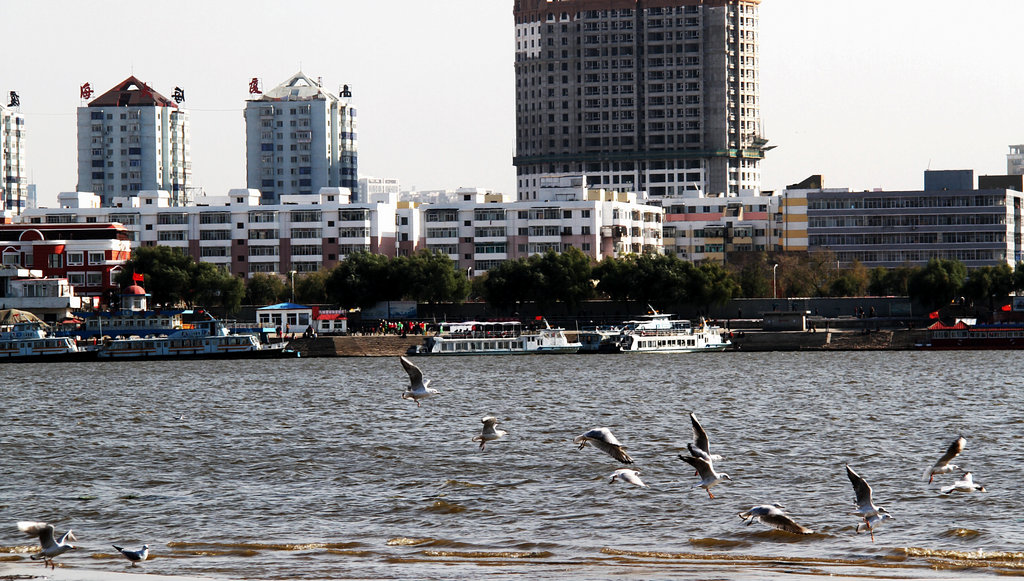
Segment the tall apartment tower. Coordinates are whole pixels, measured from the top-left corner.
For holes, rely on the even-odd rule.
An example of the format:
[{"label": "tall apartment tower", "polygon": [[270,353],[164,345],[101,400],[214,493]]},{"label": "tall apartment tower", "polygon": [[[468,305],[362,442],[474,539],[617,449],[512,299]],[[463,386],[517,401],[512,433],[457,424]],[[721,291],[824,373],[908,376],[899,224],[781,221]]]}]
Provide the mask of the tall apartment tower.
[{"label": "tall apartment tower", "polygon": [[652,196],[759,193],[761,161],[767,148],[759,127],[758,0],[515,0],[517,128],[516,147],[517,188],[519,200],[536,199],[542,175],[584,173],[590,186],[618,190],[646,191]]},{"label": "tall apartment tower", "polygon": [[28,182],[24,162],[25,122],[24,116],[12,108],[0,105],[0,210],[6,209],[14,215],[20,215],[26,207],[28,194]]},{"label": "tall apartment tower", "polygon": [[163,190],[169,192],[171,205],[184,205],[187,191],[191,186],[190,134],[188,113],[180,108],[176,102],[163,96],[135,77],[131,76],[78,110],[78,191],[92,191],[99,196],[103,206],[109,206],[114,197],[133,196],[144,190]]},{"label": "tall apartment tower", "polygon": [[352,96],[346,85],[337,96],[324,90],[320,83],[299,72],[273,89],[247,102],[245,110],[247,155],[247,188],[260,190],[264,204],[278,204],[282,194],[316,194],[321,187],[346,187],[355,195],[358,189],[356,119],[356,109],[348,103]]}]

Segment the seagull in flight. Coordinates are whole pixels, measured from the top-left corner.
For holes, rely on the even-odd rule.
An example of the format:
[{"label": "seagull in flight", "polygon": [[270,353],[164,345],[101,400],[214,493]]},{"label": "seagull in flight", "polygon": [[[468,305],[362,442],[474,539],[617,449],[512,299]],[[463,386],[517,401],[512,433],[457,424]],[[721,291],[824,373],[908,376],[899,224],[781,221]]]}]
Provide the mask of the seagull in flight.
[{"label": "seagull in flight", "polygon": [[701,479],[702,480],[693,487],[700,487],[705,489],[711,499],[715,498],[710,489],[717,484],[725,480],[732,480],[728,474],[723,472],[719,473],[714,470],[712,463],[702,458],[680,455],[679,458],[691,465],[696,469]]},{"label": "seagull in flight", "polygon": [[958,480],[952,485],[941,488],[941,494],[949,494],[953,492],[972,492],[976,491],[981,492],[986,492],[985,487],[973,481],[973,476],[971,472],[964,472],[960,480]]},{"label": "seagull in flight", "polygon": [[889,518],[893,518],[886,509],[874,504],[872,500],[872,490],[865,480],[856,473],[853,469],[846,465],[847,474],[853,486],[856,498],[857,510],[849,514],[863,517],[864,523],[858,526],[857,532],[864,530],[870,531],[872,540],[874,542],[873,530],[876,525]]},{"label": "seagull in flight", "polygon": [[951,443],[943,456],[939,458],[935,464],[924,473],[929,479],[929,483],[933,482],[934,475],[952,472],[960,469],[960,467],[949,463],[962,452],[966,444],[966,439],[961,435]]},{"label": "seagull in flight", "polygon": [[402,365],[408,374],[410,379],[410,386],[402,395],[402,399],[411,399],[415,401],[418,407],[421,405],[419,400],[432,395],[439,394],[438,390],[428,387],[430,380],[424,380],[420,369],[405,357],[401,355],[400,360]]},{"label": "seagull in flight", "polygon": [[111,545],[117,550],[128,560],[131,562],[133,567],[135,567],[139,561],[144,561],[148,558],[149,550],[148,545],[143,545],[141,549],[136,551],[128,550],[116,545]]},{"label": "seagull in flight", "polygon": [[632,464],[633,460],[625,451],[623,446],[612,433],[608,428],[603,427],[590,430],[581,435],[574,438],[573,442],[578,445],[581,451],[588,443],[592,444],[597,448],[605,452],[620,462],[626,464]]},{"label": "seagull in flight", "polygon": [[764,524],[780,530],[798,534],[812,534],[814,531],[798,524],[785,514],[783,506],[778,504],[773,504],[769,505],[759,505],[738,514],[741,519],[745,520],[748,526],[757,520]]},{"label": "seagull in flight", "polygon": [[77,540],[70,529],[57,540],[54,536],[54,526],[45,522],[19,521],[17,525],[18,529],[30,536],[36,537],[40,540],[41,552],[31,555],[32,560],[43,559],[44,568],[48,563],[51,569],[55,569],[54,558],[69,550],[73,550],[77,548],[66,541],[73,541]]},{"label": "seagull in flight", "polygon": [[480,442],[479,449],[483,451],[487,442],[499,439],[506,435],[508,431],[495,429],[498,422],[498,418],[491,416],[486,416],[481,419],[483,426],[481,434],[473,437],[473,442]]},{"label": "seagull in flight", "polygon": [[692,444],[688,444],[688,449],[692,456],[704,459],[709,462],[717,461],[723,458],[719,455],[710,453],[710,440],[694,413],[690,412],[690,416],[694,440]]},{"label": "seagull in flight", "polygon": [[616,480],[620,479],[628,483],[641,487],[648,487],[639,477],[639,471],[626,468],[615,470],[611,476],[610,484],[614,483]]}]

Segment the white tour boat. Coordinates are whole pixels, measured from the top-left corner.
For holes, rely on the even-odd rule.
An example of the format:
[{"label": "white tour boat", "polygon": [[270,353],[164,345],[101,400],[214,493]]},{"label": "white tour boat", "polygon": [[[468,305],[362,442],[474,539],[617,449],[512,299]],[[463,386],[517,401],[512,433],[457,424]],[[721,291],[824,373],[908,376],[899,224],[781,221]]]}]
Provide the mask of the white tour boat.
[{"label": "white tour boat", "polygon": [[56,337],[48,336],[42,323],[27,322],[0,326],[0,361],[12,361],[35,362],[69,360],[77,360],[85,357],[89,354],[79,349],[75,340],[68,337]]},{"label": "white tour boat", "polygon": [[724,350],[732,345],[731,341],[725,337],[727,331],[718,326],[709,325],[703,318],[696,328],[687,320],[671,319],[671,315],[655,313],[645,316],[643,320],[627,321],[612,341],[619,352],[632,353],[652,352],[663,353],[682,353],[716,351]]},{"label": "white tour boat", "polygon": [[577,353],[582,345],[578,342],[570,342],[562,328],[553,328],[544,323],[544,327],[533,331],[524,331],[519,322],[481,322],[470,321],[457,323],[442,323],[439,332],[435,335],[426,337],[422,345],[410,347],[408,355],[495,355],[518,354],[568,354]]}]

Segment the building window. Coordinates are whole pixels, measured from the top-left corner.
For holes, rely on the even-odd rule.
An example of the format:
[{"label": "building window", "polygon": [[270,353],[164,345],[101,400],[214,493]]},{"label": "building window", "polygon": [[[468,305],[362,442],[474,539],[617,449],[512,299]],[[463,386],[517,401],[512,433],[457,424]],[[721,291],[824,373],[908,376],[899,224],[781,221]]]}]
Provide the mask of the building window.
[{"label": "building window", "polygon": [[84,257],[83,252],[67,252],[67,266],[80,266],[84,264]]},{"label": "building window", "polygon": [[105,253],[101,251],[90,251],[88,255],[89,264],[94,265],[99,265],[105,263]]}]

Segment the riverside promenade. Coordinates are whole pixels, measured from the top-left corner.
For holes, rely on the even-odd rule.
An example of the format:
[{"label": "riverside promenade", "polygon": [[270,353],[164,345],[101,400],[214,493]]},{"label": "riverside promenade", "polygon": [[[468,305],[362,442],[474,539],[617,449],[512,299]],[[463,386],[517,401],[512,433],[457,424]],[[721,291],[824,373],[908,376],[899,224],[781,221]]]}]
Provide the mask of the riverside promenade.
[{"label": "riverside promenade", "polygon": [[[737,349],[743,351],[852,351],[875,350],[910,350],[927,339],[927,332],[923,329],[881,329],[866,333],[860,330],[837,330],[812,332],[796,331],[765,331],[753,330],[734,333],[732,340]],[[388,357],[404,355],[410,346],[422,344],[422,335],[410,335],[406,337],[391,335],[364,335],[360,336],[322,336],[314,338],[298,338],[289,342],[289,348],[299,351],[302,357]],[[567,336],[574,341],[576,333],[568,330]]]}]

